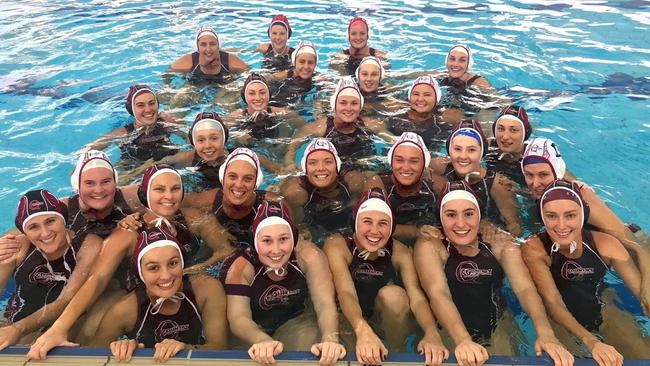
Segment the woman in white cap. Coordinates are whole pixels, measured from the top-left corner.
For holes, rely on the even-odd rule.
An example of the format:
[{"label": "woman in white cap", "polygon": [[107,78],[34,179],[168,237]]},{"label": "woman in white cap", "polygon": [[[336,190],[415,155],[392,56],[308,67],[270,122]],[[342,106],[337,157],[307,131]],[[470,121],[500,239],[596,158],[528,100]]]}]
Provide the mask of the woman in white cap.
[{"label": "woman in white cap", "polygon": [[107,287],[114,273],[119,273],[118,279],[125,290],[130,291],[140,283],[139,277],[133,273],[132,268],[119,269],[120,263],[131,254],[137,243],[138,232],[146,227],[165,226],[172,232],[179,242],[184,256],[184,263],[192,264],[203,259],[195,257],[201,246],[200,239],[212,250],[212,256],[194,268],[198,271],[207,265],[223,259],[232,252],[226,233],[213,216],[196,209],[187,208],[181,209],[181,203],[184,195],[182,181],[179,173],[170,166],[164,165],[154,165],[146,171],[138,191],[138,197],[148,209],[144,214],[137,213],[126,217],[106,240],[89,279],[79,290],[56,322],[33,345],[27,357],[34,359],[45,359],[50,348],[67,343],[68,333],[77,320],[99,297]]},{"label": "woman in white cap", "polygon": [[[528,240],[522,247],[522,254],[548,311],[557,323],[567,331],[557,333],[567,338],[567,343],[575,344],[576,337],[585,347],[599,366],[610,366],[623,365],[623,357],[646,359],[650,356],[650,338],[637,331],[637,322],[628,314],[620,311],[615,304],[603,300],[611,295],[604,293],[604,277],[612,267],[637,299],[641,299],[641,274],[623,245],[615,238],[605,233],[588,229],[585,225],[590,215],[590,206],[582,199],[581,190],[577,184],[562,180],[556,180],[550,184],[539,199],[538,210],[544,224],[544,231]],[[576,349],[577,354],[585,353]]]},{"label": "woman in white cap", "polygon": [[[285,203],[264,201],[259,207],[251,228],[254,243],[246,249],[240,249],[224,261],[220,275],[227,297],[227,313],[231,331],[248,349],[248,354],[255,362],[265,365],[275,364],[275,357],[284,350],[309,350],[320,359],[321,365],[333,365],[347,353],[339,341],[338,320],[336,308],[334,289],[326,258],[321,251],[310,242],[298,239],[298,233]],[[313,305],[313,311],[305,306],[308,298]]]},{"label": "woman in white cap", "polygon": [[363,188],[361,184],[353,181],[355,174],[341,174],[341,162],[336,149],[329,140],[322,138],[314,138],[308,145],[301,160],[302,175],[285,180],[280,186],[280,190],[290,206],[296,223],[302,223],[309,229],[313,242],[320,245],[331,234],[347,227],[353,204],[359,196]]},{"label": "woman in white cap", "polygon": [[179,152],[174,155],[168,156],[159,161],[149,160],[139,167],[121,175],[121,183],[127,183],[134,178],[142,176],[145,170],[154,164],[168,164],[178,169],[185,168],[198,174],[199,180],[193,190],[204,188],[213,188],[221,186],[218,176],[218,169],[224,161],[228,153],[225,146],[229,138],[229,132],[220,115],[215,112],[201,112],[196,115],[189,132],[190,145],[194,146],[192,150]]},{"label": "woman in white cap", "polygon": [[491,89],[491,85],[483,76],[470,72],[470,69],[474,63],[472,52],[469,46],[462,44],[455,44],[449,51],[446,57],[445,63],[447,70],[447,75],[443,77],[440,83],[442,86],[454,88],[458,91],[462,92],[469,87],[474,86],[483,89]]},{"label": "woman in white cap", "polygon": [[196,51],[185,55],[173,62],[170,68],[173,71],[180,72],[186,74],[189,80],[197,83],[208,82],[221,84],[232,80],[229,75],[241,73],[248,69],[248,65],[237,56],[221,50],[221,46],[219,38],[217,34],[212,28],[207,27],[203,27],[198,30],[195,40],[196,46]]},{"label": "woman in white cap", "polygon": [[7,321],[4,327],[0,328],[0,349],[19,343],[24,344],[30,343],[40,334],[41,330],[50,326],[63,310],[88,277],[102,244],[101,238],[92,234],[76,234],[66,226],[67,210],[66,205],[48,191],[43,189],[27,192],[19,201],[15,222],[17,228],[22,234],[18,239],[21,243],[20,250],[0,264],[0,288],[4,289],[9,279],[13,278],[16,287],[8,301],[4,315]]},{"label": "woman in white cap", "polygon": [[258,207],[265,200],[280,200],[279,196],[271,192],[265,191],[259,188],[264,183],[262,167],[256,153],[246,148],[237,148],[229,154],[219,170],[219,178],[222,184],[222,188],[216,188],[197,193],[188,194],[183,201],[183,206],[197,208],[213,214],[221,227],[225,228],[238,247],[246,247],[251,245],[250,229]]},{"label": "woman in white cap", "polygon": [[192,276],[183,274],[184,264],[183,253],[177,240],[167,229],[154,227],[146,229],[140,233],[133,254],[132,263],[142,282],[135,290],[127,294],[105,314],[91,345],[98,347],[110,347],[113,357],[119,362],[129,362],[134,351],[139,348],[155,348],[154,361],[164,362],[183,349],[226,349],[227,337],[226,303],[224,290],[218,281],[206,275]]},{"label": "woman in white cap", "polygon": [[[594,190],[580,182],[574,181],[579,189],[583,200],[590,208],[590,213],[587,218],[586,224],[597,230],[615,237],[634,257],[641,273],[641,280],[640,301],[645,314],[650,315],[650,244],[647,236],[635,225],[626,225],[607,205]],[[549,185],[558,179],[566,179],[568,174],[565,162],[556,143],[546,138],[534,138],[527,145],[522,158],[521,166],[528,188],[535,199],[539,200]]]},{"label": "woman in white cap", "polygon": [[434,186],[426,169],[429,165],[431,160],[430,153],[423,140],[417,133],[405,132],[398,139],[388,152],[388,159],[391,168],[389,172],[373,176],[367,183],[368,188],[377,187],[386,191],[392,207],[395,213],[396,227],[393,236],[411,247],[419,234],[419,228],[423,225],[438,225],[436,196],[434,192]]},{"label": "woman in white cap", "polygon": [[273,84],[271,99],[273,105],[280,106],[285,106],[305,99],[306,96],[318,88],[315,71],[318,64],[318,55],[316,47],[311,41],[301,41],[291,55],[291,60],[292,68],[288,70],[277,72],[270,75],[266,78]]},{"label": "woman in white cap", "polygon": [[501,232],[487,237],[478,235],[481,218],[481,210],[479,201],[467,184],[461,180],[447,183],[440,197],[439,210],[444,236],[442,240],[439,230],[426,226],[415,247],[414,258],[420,282],[428,296],[431,307],[455,344],[456,361],[463,365],[481,365],[488,359],[487,347],[497,354],[512,354],[516,349],[511,336],[514,317],[506,315],[502,293],[503,278],[507,278],[520,303],[532,320],[537,336],[534,346],[536,355],[541,356],[543,350],[553,359],[556,366],[569,366],[573,364],[574,358],[558,341],[548,320],[542,303],[520,254],[519,247],[511,236]]},{"label": "woman in white cap", "polygon": [[385,338],[392,352],[404,352],[404,342],[407,336],[419,326],[423,330],[424,336],[417,346],[417,350],[424,356],[426,365],[438,365],[448,358],[448,351],[443,345],[432,313],[418,282],[410,249],[400,242],[391,238],[395,225],[395,220],[386,195],[381,189],[374,188],[365,192],[358,201],[353,212],[352,233],[333,234],[326,242],[324,248],[334,280],[338,300],[342,311],[356,339],[356,356],[359,363],[379,365],[383,363],[388,351],[379,337]]}]

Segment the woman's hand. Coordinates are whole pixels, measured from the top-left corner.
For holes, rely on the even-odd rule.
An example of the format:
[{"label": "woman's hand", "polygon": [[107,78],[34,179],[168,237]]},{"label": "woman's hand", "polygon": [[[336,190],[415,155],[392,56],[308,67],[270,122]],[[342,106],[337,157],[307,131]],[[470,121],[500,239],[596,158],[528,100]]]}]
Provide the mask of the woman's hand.
[{"label": "woman's hand", "polygon": [[53,348],[59,346],[75,347],[80,345],[79,344],[68,341],[67,336],[67,332],[58,331],[54,326],[51,327],[36,340],[31,347],[26,357],[30,360],[42,360],[47,358],[47,353]]},{"label": "woman's hand", "polygon": [[135,349],[140,348],[144,348],[144,343],[139,343],[133,339],[126,339],[124,340],[114,341],[110,343],[110,348],[113,355],[117,362],[130,362]]},{"label": "woman's hand", "polygon": [[420,236],[425,236],[433,238],[443,240],[444,236],[440,231],[440,230],[435,227],[431,225],[423,225],[420,229]]},{"label": "woman's hand", "polygon": [[477,366],[481,365],[486,362],[489,357],[487,350],[482,346],[474,342],[470,338],[456,345],[455,356],[457,361],[460,366]]},{"label": "woman's hand", "polygon": [[119,227],[125,230],[132,231],[136,231],[142,227],[141,216],[140,212],[136,212],[123,218],[118,224],[118,228]]},{"label": "woman's hand", "polygon": [[185,343],[178,341],[174,339],[164,339],[163,341],[155,344],[155,352],[153,357],[155,362],[164,362],[175,355],[180,351],[185,348]]},{"label": "woman's hand", "polygon": [[537,356],[542,356],[542,351],[546,352],[553,361],[555,366],[571,366],[574,362],[574,358],[572,354],[568,352],[566,348],[554,337],[539,337],[535,342],[535,351]]},{"label": "woman's hand", "polygon": [[281,342],[274,340],[265,341],[254,344],[249,348],[248,353],[252,360],[257,363],[263,365],[274,365],[276,362],[274,357],[280,354],[283,350],[283,345]]},{"label": "woman's hand", "polygon": [[9,346],[15,345],[18,341],[21,335],[20,329],[14,324],[0,328],[0,350],[2,350]]},{"label": "woman's hand", "polygon": [[447,348],[442,344],[440,337],[430,337],[426,336],[418,343],[417,349],[420,354],[425,356],[425,365],[430,366],[434,366],[441,365],[449,356],[449,352]]},{"label": "woman's hand", "polygon": [[11,261],[20,251],[21,247],[21,243],[15,235],[8,234],[0,238],[0,263],[6,263]]},{"label": "woman's hand", "polygon": [[592,354],[593,359],[597,362],[599,366],[622,366],[624,358],[615,348],[609,345],[599,341],[596,341],[593,345],[590,350]]},{"label": "woman's hand", "polygon": [[312,345],[311,349],[311,353],[320,358],[319,365],[334,365],[339,360],[346,356],[346,351],[344,346],[339,343],[335,342],[323,342]]},{"label": "woman's hand", "polygon": [[374,332],[369,328],[357,334],[356,353],[357,360],[361,363],[367,365],[381,365],[388,354],[388,351],[384,345]]}]

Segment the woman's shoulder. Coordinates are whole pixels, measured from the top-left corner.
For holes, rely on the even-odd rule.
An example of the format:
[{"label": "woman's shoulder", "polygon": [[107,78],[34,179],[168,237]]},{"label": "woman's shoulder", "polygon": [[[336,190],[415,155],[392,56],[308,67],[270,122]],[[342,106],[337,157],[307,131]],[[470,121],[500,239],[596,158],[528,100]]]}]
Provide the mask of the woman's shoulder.
[{"label": "woman's shoulder", "polygon": [[174,71],[186,72],[191,70],[193,62],[192,58],[193,56],[193,52],[184,55],[172,63],[171,68]]}]

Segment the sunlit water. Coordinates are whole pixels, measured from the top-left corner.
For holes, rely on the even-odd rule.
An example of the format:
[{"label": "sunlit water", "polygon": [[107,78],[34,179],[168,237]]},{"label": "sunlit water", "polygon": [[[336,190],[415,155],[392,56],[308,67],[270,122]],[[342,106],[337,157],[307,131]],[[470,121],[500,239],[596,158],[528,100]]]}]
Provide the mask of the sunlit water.
[{"label": "sunlit water", "polygon": [[[240,51],[239,55],[254,68],[260,68],[261,55],[250,51],[266,40],[266,28],[271,17],[279,11],[287,15],[293,28],[292,46],[301,40],[312,40],[319,48],[319,73],[335,75],[328,67],[328,56],[346,46],[347,21],[357,15],[366,17],[370,24],[370,45],[388,52],[393,70],[441,70],[448,47],[457,42],[468,43],[476,53],[474,71],[487,77],[495,87],[527,108],[537,136],[551,137],[558,143],[572,173],[593,186],[623,220],[636,223],[650,231],[649,160],[650,31],[650,14],[648,1],[535,1],[474,3],[413,1],[402,3],[391,1],[299,1],[213,2],[181,2],[73,1],[67,2],[3,1],[0,5],[0,152],[0,230],[12,228],[17,198],[27,190],[44,187],[63,197],[72,194],[68,177],[80,148],[103,133],[130,121],[123,102],[128,85],[143,83],[162,89],[161,76],[173,60],[194,49],[194,31],[203,24],[216,28],[224,48]],[[211,99],[187,112],[189,117],[199,110],[215,109],[222,112],[240,106],[227,101],[214,106]],[[114,146],[109,152],[116,161],[120,152]],[[240,88],[241,79],[231,87]]]}]

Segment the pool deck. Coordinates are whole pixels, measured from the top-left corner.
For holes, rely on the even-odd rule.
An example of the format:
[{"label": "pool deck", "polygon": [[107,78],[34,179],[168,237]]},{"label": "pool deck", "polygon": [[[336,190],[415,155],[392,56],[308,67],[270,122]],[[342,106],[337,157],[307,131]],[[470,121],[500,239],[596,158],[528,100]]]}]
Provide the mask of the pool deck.
[{"label": "pool deck", "polygon": [[[51,364],[58,365],[80,365],[95,366],[118,365],[108,349],[83,347],[75,348],[59,348],[52,351],[47,361],[27,361],[25,357],[29,347],[10,347],[0,352],[0,366]],[[199,366],[230,365],[253,366],[257,365],[250,360],[246,352],[240,351],[214,351],[190,350],[181,352],[164,364],[174,366]],[[552,361],[547,357],[504,357],[494,356],[486,364],[492,365],[530,366],[552,365]],[[284,352],[278,358],[278,365],[318,365],[317,359],[307,352]],[[412,354],[391,354],[383,365],[390,366],[422,365],[424,360],[421,356]],[[136,357],[128,365],[161,365],[152,360],[154,349],[140,349],[135,352]],[[650,360],[625,360],[625,366],[645,366],[650,365]],[[597,365],[592,359],[577,359],[574,365],[578,366]],[[361,365],[354,361],[341,360],[337,365]],[[452,358],[443,365],[457,365]],[[349,354],[347,359],[354,360],[354,354]]]}]

